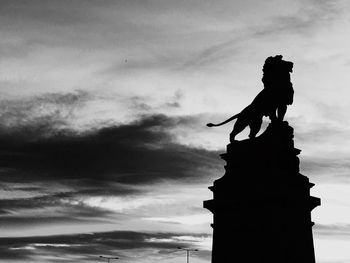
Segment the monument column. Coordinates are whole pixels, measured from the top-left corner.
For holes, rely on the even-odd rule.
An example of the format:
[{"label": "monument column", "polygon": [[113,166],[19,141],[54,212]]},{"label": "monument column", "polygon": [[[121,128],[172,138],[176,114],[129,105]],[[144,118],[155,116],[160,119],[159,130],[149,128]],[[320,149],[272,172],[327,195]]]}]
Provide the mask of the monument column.
[{"label": "monument column", "polygon": [[310,183],[308,178],[299,172],[299,156],[300,150],[294,148],[293,133],[293,128],[289,126],[287,122],[277,122],[270,124],[264,133],[256,138],[231,142],[227,147],[227,152],[220,156],[226,161],[224,176],[214,181],[214,185],[208,188],[213,192],[213,199],[204,201],[204,207],[210,210],[213,214],[213,232],[212,263],[315,263],[315,259],[313,242],[311,212],[315,207],[320,205],[320,199],[310,196],[310,188],[315,185]]}]

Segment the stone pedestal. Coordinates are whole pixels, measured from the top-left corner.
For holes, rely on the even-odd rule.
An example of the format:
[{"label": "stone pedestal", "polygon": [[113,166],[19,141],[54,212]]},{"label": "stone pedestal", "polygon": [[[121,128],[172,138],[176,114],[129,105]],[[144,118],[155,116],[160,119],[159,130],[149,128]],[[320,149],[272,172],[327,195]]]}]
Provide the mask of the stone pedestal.
[{"label": "stone pedestal", "polygon": [[286,122],[270,124],[262,135],[254,139],[233,142],[227,146],[227,153],[220,155],[227,163],[224,176],[214,181],[214,185],[208,188],[213,192],[214,198],[210,200],[204,201],[204,207],[210,210],[213,214],[213,234],[212,263],[314,263],[315,259],[313,242],[311,214],[312,209],[320,205],[320,199],[310,196],[310,189],[314,184],[310,183],[308,178],[299,173],[299,159],[297,155],[301,152],[294,147],[293,136],[293,128]]}]

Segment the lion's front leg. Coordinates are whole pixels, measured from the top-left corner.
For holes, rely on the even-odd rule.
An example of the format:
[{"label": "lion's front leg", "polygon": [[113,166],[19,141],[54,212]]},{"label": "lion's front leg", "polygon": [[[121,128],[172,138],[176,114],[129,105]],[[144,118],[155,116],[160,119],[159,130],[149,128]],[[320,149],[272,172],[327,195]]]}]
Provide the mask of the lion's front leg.
[{"label": "lion's front leg", "polygon": [[277,110],[278,114],[278,119],[279,121],[283,121],[285,115],[287,110],[287,105],[283,105],[279,106]]},{"label": "lion's front leg", "polygon": [[249,137],[250,139],[255,138],[257,134],[260,130],[262,123],[263,116],[258,116],[254,119],[253,119],[249,125],[250,127],[250,132]]},{"label": "lion's front leg", "polygon": [[276,110],[274,110],[270,112],[268,116],[269,116],[269,118],[272,123],[277,121],[277,119]]}]

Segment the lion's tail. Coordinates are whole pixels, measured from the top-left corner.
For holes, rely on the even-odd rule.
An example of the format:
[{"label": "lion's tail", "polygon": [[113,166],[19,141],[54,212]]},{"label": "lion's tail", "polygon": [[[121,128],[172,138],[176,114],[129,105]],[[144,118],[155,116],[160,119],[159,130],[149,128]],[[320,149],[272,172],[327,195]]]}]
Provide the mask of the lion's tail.
[{"label": "lion's tail", "polygon": [[206,125],[209,127],[215,127],[223,125],[237,118],[239,118],[237,117],[241,114],[239,113],[226,120],[222,122],[217,124],[209,123]]}]

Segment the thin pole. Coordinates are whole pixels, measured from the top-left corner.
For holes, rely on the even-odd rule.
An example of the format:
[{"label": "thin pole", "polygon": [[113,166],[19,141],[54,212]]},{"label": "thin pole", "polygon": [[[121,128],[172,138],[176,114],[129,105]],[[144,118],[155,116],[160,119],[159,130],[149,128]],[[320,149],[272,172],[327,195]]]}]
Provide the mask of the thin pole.
[{"label": "thin pole", "polygon": [[186,248],[178,247],[178,249],[186,251],[186,262],[189,263],[190,256],[190,252],[193,251],[198,251],[198,249],[194,249]]},{"label": "thin pole", "polygon": [[120,259],[117,257],[111,257],[99,256],[100,258],[107,259],[107,263],[110,263],[111,259]]}]

